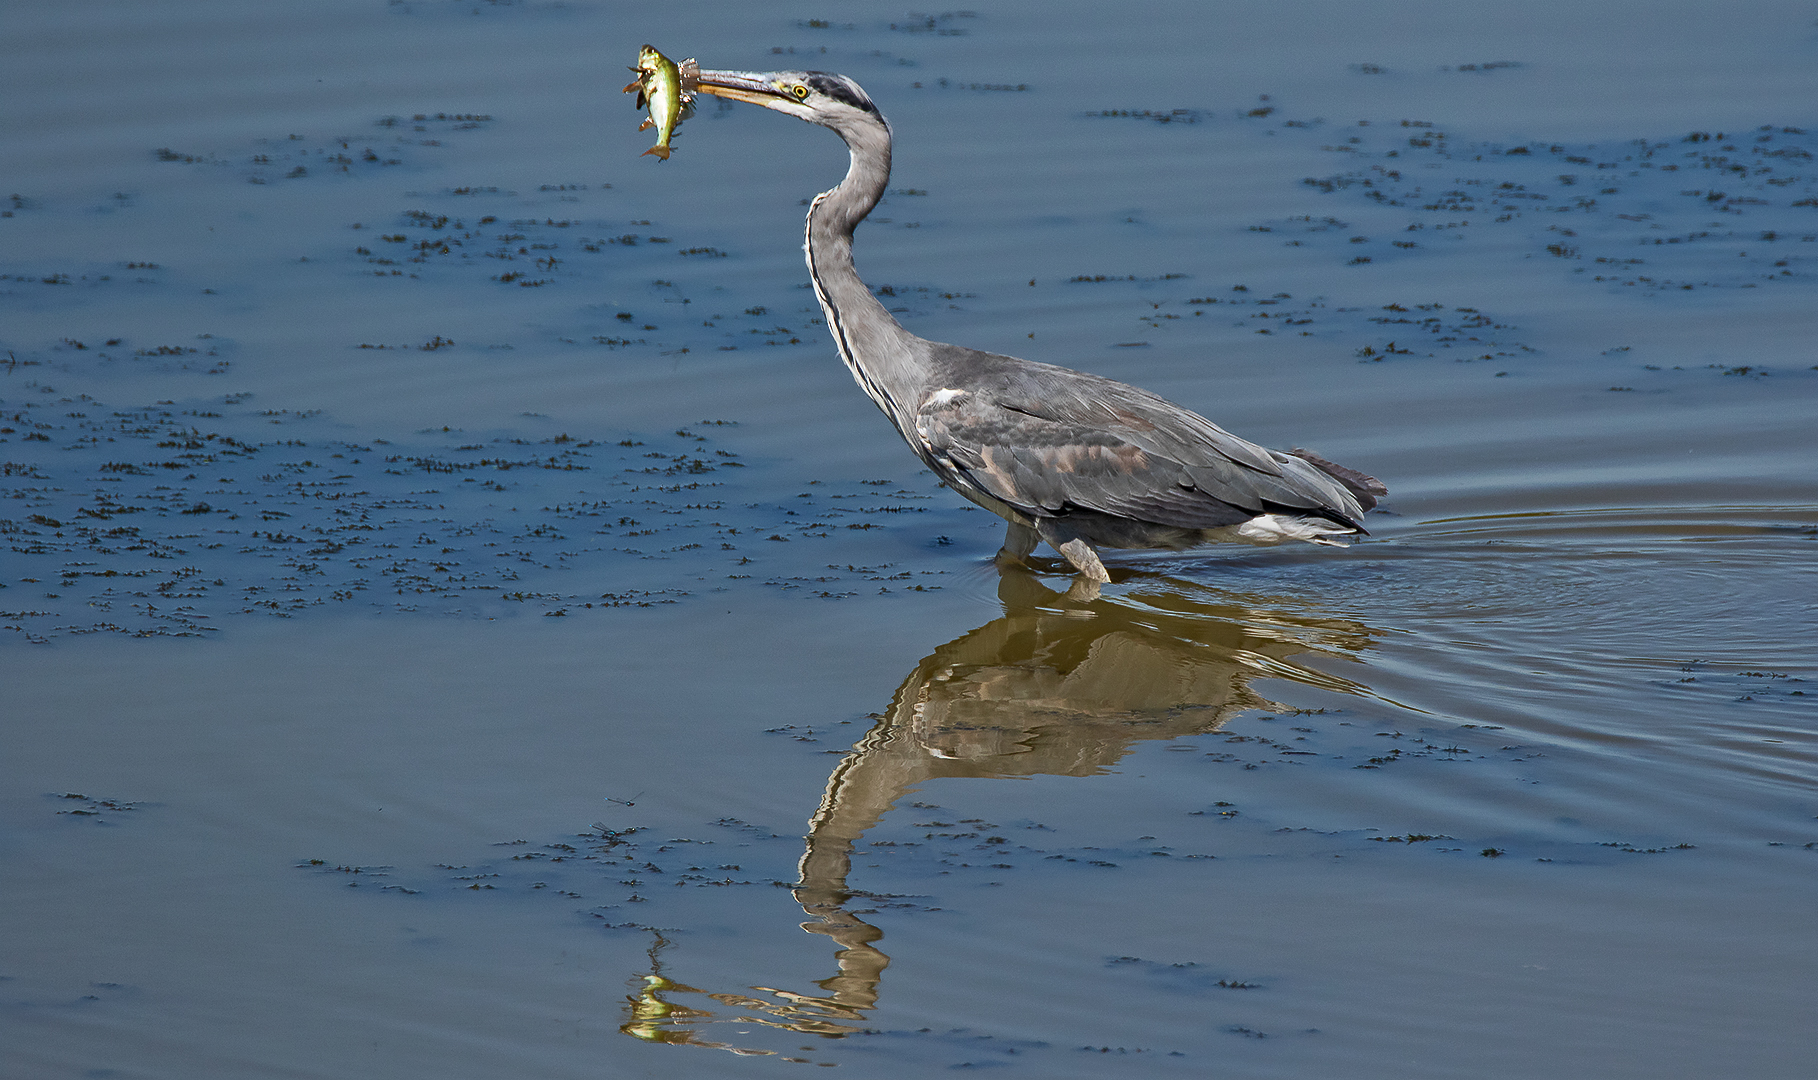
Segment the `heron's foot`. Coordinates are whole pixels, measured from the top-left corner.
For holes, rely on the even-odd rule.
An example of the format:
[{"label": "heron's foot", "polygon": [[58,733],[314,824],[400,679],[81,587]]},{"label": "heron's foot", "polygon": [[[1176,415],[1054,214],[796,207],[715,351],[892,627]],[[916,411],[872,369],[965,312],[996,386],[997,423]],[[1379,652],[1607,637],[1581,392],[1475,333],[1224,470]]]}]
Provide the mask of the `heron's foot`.
[{"label": "heron's foot", "polygon": [[1076,537],[1061,545],[1057,549],[1077,570],[1081,578],[1096,584],[1106,584],[1111,580],[1095,550],[1083,539]]}]

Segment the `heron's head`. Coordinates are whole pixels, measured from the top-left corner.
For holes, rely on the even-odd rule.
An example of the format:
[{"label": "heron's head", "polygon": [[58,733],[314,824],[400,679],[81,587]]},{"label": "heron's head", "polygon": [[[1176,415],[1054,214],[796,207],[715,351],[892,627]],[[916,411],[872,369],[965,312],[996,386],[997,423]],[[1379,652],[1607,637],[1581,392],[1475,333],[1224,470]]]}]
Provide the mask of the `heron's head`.
[{"label": "heron's head", "polygon": [[764,73],[705,70],[698,73],[698,92],[755,104],[842,131],[855,124],[884,122],[881,115],[867,94],[857,83],[843,75],[822,72],[792,71]]}]

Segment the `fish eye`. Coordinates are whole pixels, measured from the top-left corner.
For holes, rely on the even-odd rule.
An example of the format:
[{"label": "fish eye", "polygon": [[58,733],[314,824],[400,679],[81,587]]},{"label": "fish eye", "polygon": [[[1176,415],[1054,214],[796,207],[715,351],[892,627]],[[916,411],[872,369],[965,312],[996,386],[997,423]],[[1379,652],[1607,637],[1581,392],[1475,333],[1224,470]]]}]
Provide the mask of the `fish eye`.
[{"label": "fish eye", "polygon": [[802,84],[796,84],[792,89],[793,95],[799,100],[804,100],[808,96],[809,88]]}]

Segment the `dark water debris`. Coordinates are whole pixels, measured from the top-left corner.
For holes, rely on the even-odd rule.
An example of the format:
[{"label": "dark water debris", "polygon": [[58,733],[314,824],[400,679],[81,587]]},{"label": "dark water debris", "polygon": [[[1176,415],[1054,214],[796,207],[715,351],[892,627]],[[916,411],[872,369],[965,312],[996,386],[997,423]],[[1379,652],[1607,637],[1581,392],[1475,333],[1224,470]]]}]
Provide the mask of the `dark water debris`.
[{"label": "dark water debris", "polygon": [[[554,434],[475,434],[444,427],[399,437],[356,439],[318,413],[259,408],[249,395],[125,408],[28,381],[32,395],[0,401],[0,454],[6,458],[0,531],[8,548],[8,578],[0,583],[5,627],[40,642],[58,634],[110,632],[141,636],[204,635],[238,614],[287,617],[324,604],[495,617],[515,608],[565,616],[596,609],[673,604],[689,596],[758,584],[820,598],[930,585],[926,576],[886,565],[841,569],[813,548],[844,530],[876,528],[878,519],[924,512],[931,496],[886,482],[810,483],[808,492],[774,490],[786,480],[767,464],[752,470],[727,443],[736,426],[714,420],[611,440]],[[803,543],[794,555],[765,540]],[[749,470],[758,480],[727,482]]]},{"label": "dark water debris", "polygon": [[[1086,115],[1174,124],[1233,124],[1316,142],[1317,148],[1347,160],[1341,171],[1306,177],[1301,183],[1324,196],[1342,195],[1354,214],[1373,206],[1371,234],[1357,234],[1336,217],[1318,214],[1249,226],[1252,231],[1284,233],[1283,243],[1360,266],[1387,259],[1411,260],[1467,240],[1509,246],[1520,258],[1555,257],[1586,282],[1639,293],[1794,284],[1810,287],[1818,270],[1818,239],[1818,135],[1794,124],[1761,123],[1739,131],[1697,131],[1586,143],[1546,142],[1506,143],[1456,136],[1428,120],[1281,120],[1275,103],[1236,111],[1193,108],[1103,109]],[[1512,65],[1461,65],[1460,72]]]}]

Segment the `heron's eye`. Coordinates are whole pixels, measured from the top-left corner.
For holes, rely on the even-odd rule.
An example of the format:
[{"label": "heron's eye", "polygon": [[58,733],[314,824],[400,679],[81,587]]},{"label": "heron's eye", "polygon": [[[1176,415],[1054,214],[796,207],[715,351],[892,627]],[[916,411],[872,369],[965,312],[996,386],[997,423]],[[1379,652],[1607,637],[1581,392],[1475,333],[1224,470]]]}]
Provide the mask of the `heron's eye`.
[{"label": "heron's eye", "polygon": [[793,87],[792,92],[795,97],[799,100],[805,100],[810,90],[804,85],[798,84]]}]

